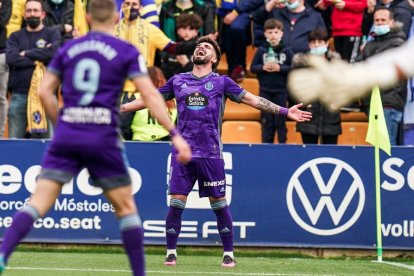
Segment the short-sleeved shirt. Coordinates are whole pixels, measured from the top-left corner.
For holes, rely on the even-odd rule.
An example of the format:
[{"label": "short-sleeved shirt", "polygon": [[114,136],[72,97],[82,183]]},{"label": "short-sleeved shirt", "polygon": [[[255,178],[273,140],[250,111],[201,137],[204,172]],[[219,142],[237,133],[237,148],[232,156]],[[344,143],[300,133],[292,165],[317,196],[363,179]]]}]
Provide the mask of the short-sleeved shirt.
[{"label": "short-sleeved shirt", "polygon": [[89,131],[87,136],[91,139],[101,139],[108,135],[117,136],[119,105],[119,96],[125,79],[142,75],[147,73],[145,62],[134,46],[109,35],[98,32],[91,32],[85,36],[67,43],[59,50],[48,66],[48,70],[60,77],[62,84],[62,94],[64,101],[64,107],[60,114],[54,138],[63,139],[72,139],[78,134],[85,140],[85,131]]},{"label": "short-sleeved shirt", "polygon": [[173,76],[163,87],[159,88],[160,92],[167,101],[175,97],[177,102],[178,116],[178,130],[191,146],[193,157],[208,158],[222,158],[222,154],[221,131],[225,102],[227,98],[240,103],[246,91],[227,76],[222,76],[213,72],[203,77],[199,78],[188,72]]},{"label": "short-sleeved shirt", "polygon": [[62,48],[58,52],[49,65],[48,70],[61,78],[62,82],[62,93],[64,101],[64,107],[60,112],[53,140],[49,146],[42,162],[42,170],[39,177],[54,180],[61,184],[70,180],[83,166],[87,167],[93,181],[93,185],[107,189],[130,184],[130,179],[127,169],[128,164],[119,135],[118,118],[119,95],[123,84],[126,78],[132,78],[146,73],[145,63],[134,46],[104,33],[92,32],[81,38],[69,42]]}]

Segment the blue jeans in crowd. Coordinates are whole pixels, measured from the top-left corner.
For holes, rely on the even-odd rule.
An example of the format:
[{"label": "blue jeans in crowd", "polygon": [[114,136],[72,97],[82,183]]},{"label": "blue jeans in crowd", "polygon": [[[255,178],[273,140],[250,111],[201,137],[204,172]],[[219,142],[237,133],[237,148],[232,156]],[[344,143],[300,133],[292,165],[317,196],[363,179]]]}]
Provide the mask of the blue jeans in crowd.
[{"label": "blue jeans in crowd", "polygon": [[27,101],[28,95],[19,93],[12,93],[8,114],[8,134],[9,138],[25,138],[27,125]]},{"label": "blue jeans in crowd", "polygon": [[391,145],[396,145],[398,144],[398,140],[399,126],[402,120],[403,114],[403,112],[390,108],[384,108],[384,114],[387,127],[389,135]]}]

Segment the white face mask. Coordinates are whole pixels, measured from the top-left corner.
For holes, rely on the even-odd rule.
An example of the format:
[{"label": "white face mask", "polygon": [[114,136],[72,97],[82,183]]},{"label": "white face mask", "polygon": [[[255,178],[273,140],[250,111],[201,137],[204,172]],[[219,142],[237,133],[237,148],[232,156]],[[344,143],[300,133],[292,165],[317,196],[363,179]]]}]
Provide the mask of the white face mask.
[{"label": "white face mask", "polygon": [[300,5],[299,1],[296,1],[292,3],[286,2],[285,5],[289,10],[294,10],[300,6]]},{"label": "white face mask", "polygon": [[310,54],[319,55],[323,55],[328,51],[327,46],[320,46],[318,47],[310,48]]},{"label": "white face mask", "polygon": [[374,25],[373,27],[373,31],[377,36],[381,36],[386,34],[390,32],[390,26],[388,25]]}]

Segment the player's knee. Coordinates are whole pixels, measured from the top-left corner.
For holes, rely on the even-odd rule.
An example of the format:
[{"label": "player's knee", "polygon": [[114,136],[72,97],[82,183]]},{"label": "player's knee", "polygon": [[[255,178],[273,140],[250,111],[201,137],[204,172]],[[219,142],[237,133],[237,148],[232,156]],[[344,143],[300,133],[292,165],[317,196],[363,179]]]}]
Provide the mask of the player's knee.
[{"label": "player's knee", "polygon": [[117,217],[122,217],[137,213],[137,209],[134,201],[132,200],[125,200],[121,202],[117,202],[119,203],[115,205],[115,210]]},{"label": "player's knee", "polygon": [[186,201],[176,198],[171,198],[170,201],[170,207],[172,207],[184,210],[186,205]]},{"label": "player's knee", "polygon": [[220,199],[222,200],[215,201],[210,203],[210,205],[213,211],[219,210],[225,208],[227,206],[227,202],[226,199]]}]

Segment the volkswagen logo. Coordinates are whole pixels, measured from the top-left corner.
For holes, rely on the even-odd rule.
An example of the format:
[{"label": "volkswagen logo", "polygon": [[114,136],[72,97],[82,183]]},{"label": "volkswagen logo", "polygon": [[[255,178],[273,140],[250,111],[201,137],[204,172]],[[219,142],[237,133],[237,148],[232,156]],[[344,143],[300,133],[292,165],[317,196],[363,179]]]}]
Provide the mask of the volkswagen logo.
[{"label": "volkswagen logo", "polygon": [[290,213],[295,222],[302,228],[307,231],[314,234],[324,236],[336,235],[348,229],[357,221],[361,214],[365,203],[365,190],[361,179],[357,172],[348,164],[339,159],[325,157],[311,160],[300,166],[293,174],[288,184],[286,195],[287,206]]}]

